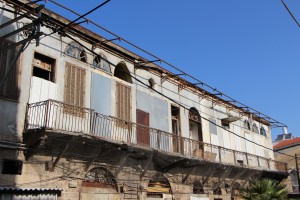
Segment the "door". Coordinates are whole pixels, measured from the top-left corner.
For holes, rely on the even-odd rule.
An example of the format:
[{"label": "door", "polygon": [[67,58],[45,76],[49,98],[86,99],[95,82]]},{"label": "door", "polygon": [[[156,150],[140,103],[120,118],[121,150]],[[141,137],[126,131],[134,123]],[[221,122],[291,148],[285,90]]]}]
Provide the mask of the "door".
[{"label": "door", "polygon": [[140,144],[150,146],[150,139],[149,122],[149,113],[145,112],[141,110],[137,109],[136,112],[136,119],[137,125],[136,129],[137,133],[137,143]]}]

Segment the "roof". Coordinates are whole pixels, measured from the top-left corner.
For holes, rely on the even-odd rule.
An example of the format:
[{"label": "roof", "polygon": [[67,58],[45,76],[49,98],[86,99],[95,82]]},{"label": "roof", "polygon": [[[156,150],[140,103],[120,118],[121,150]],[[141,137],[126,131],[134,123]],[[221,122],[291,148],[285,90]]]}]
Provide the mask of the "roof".
[{"label": "roof", "polygon": [[296,138],[285,140],[283,140],[275,145],[274,147],[273,145],[273,150],[277,150],[279,149],[288,147],[298,144],[300,145],[300,137],[296,137]]},{"label": "roof", "polygon": [[25,188],[9,187],[0,187],[0,194],[3,193],[18,193],[27,194],[40,193],[47,194],[51,193],[60,194],[62,190],[63,189],[55,188]]}]

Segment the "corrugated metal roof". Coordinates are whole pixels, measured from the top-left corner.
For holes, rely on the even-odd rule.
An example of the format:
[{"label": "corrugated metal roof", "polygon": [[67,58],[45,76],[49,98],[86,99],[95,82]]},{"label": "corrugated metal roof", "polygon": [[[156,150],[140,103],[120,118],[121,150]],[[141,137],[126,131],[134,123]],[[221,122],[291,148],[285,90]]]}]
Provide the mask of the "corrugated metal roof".
[{"label": "corrugated metal roof", "polygon": [[0,193],[3,192],[21,192],[28,193],[35,192],[52,193],[59,193],[63,190],[62,189],[56,188],[25,188],[9,187],[0,187]]}]

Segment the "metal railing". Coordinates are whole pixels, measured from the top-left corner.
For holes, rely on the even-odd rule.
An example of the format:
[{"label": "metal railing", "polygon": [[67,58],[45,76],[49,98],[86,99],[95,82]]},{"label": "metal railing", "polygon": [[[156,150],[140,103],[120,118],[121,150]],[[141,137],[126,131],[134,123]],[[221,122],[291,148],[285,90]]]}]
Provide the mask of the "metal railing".
[{"label": "metal railing", "polygon": [[70,105],[54,100],[49,100],[41,102],[33,103],[28,105],[26,116],[26,124],[25,131],[32,129],[44,128],[48,130],[52,130],[81,134],[87,134],[115,142],[121,142],[129,144],[141,145],[150,148],[169,153],[180,155],[185,157],[192,158],[243,166],[254,167],[259,167],[263,169],[269,169],[287,172],[287,164],[259,156],[226,148],[179,136],[157,129],[126,121],[110,116],[100,114],[91,109],[83,108]]}]

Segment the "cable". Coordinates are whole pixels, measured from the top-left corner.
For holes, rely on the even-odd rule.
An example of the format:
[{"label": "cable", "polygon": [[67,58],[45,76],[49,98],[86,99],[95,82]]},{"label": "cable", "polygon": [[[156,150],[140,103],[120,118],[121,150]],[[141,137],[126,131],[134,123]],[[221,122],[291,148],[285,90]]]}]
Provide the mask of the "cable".
[{"label": "cable", "polygon": [[285,3],[284,0],[281,0],[282,3],[287,11],[293,19],[298,26],[299,28],[300,26],[300,24],[299,23],[292,13],[288,7]]},{"label": "cable", "polygon": [[[140,83],[164,97],[181,107],[187,110],[189,110],[189,109],[180,103],[173,99],[156,90],[137,78],[129,73],[121,69],[121,70],[135,80]],[[269,148],[257,143],[239,135],[221,126],[202,116],[199,116],[203,119],[220,128],[227,131],[228,132],[249,142],[257,145],[266,149],[273,151],[273,149]],[[104,60],[115,67],[117,66],[109,61],[105,58],[104,58],[100,55],[97,54],[71,36],[65,33],[64,33],[65,35],[63,36],[65,36],[76,42],[85,49],[95,55],[100,56],[100,58]]]},{"label": "cable", "polygon": [[[135,80],[140,83],[164,97],[168,99],[184,109],[189,110],[189,109],[182,104],[173,99],[154,89],[149,87],[150,86],[146,84],[134,76],[133,77],[130,73],[126,72],[123,69],[123,72],[127,74]],[[202,116],[200,116],[201,118],[218,127],[236,136],[256,145],[272,151],[273,151],[273,149],[269,148],[250,140],[235,133],[221,126]],[[115,65],[100,55],[98,55],[94,52],[66,33],[64,33],[65,35],[82,46],[82,47],[86,49],[90,52],[95,55],[100,56],[100,58],[104,60],[110,64],[116,67],[116,65]],[[63,29],[67,27],[74,22],[92,12],[105,4],[111,0],[108,0],[103,3],[99,5],[90,11],[83,15],[82,15],[75,20],[64,26],[59,28],[59,30],[63,31]],[[182,72],[181,70],[175,67],[175,69],[176,69]],[[217,91],[216,89],[213,90]],[[53,34],[55,32],[54,30]]]},{"label": "cable", "polygon": [[106,0],[106,1],[97,6],[91,10],[84,14],[79,16],[79,17],[72,21],[60,28],[60,32],[61,31],[68,27],[69,26],[70,26],[80,19],[83,18],[89,14],[93,12],[103,6],[111,0]]},{"label": "cable", "polygon": [[[181,70],[177,67],[166,61],[156,56],[149,52],[121,37],[112,32],[96,23],[86,18],[83,19],[86,19],[90,23],[94,25],[108,33],[116,37],[121,41],[121,40],[139,50],[143,52],[165,64],[181,73],[186,76],[194,80],[199,84],[206,87],[213,92],[217,92],[221,94],[221,96],[226,97],[232,104],[236,106],[235,109],[237,107],[244,110],[246,110],[242,108],[247,108],[248,112],[252,111],[252,114],[262,117],[263,119],[265,118],[269,120],[270,124],[273,124],[274,126],[281,127],[287,127],[286,125],[252,108],[238,101],[223,93],[219,91],[215,88],[203,82],[192,76]],[[48,0],[51,2],[79,16],[81,15],[71,9],[64,6],[58,3],[53,0]],[[201,89],[203,89],[199,87],[195,85],[194,85],[195,88]],[[182,79],[188,82],[188,81],[180,77]],[[226,102],[228,100],[222,99]],[[163,70],[167,71],[166,69]]]}]

